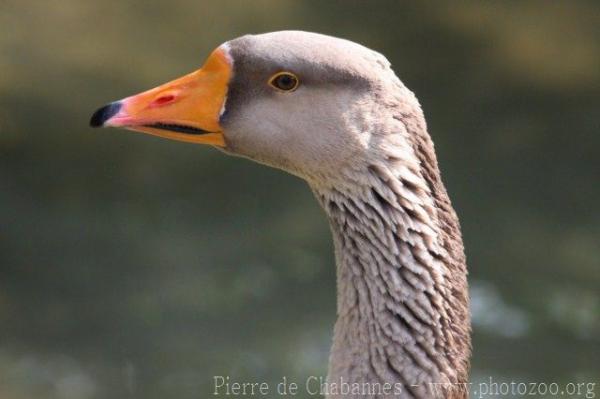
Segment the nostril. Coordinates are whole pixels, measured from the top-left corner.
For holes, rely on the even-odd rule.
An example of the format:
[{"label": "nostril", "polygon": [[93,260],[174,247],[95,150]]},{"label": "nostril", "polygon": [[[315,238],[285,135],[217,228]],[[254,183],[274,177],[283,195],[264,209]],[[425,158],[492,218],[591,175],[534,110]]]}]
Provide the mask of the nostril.
[{"label": "nostril", "polygon": [[171,94],[167,95],[165,95],[161,96],[155,100],[153,101],[152,105],[157,106],[165,105],[166,104],[172,102],[175,98],[175,96]]}]

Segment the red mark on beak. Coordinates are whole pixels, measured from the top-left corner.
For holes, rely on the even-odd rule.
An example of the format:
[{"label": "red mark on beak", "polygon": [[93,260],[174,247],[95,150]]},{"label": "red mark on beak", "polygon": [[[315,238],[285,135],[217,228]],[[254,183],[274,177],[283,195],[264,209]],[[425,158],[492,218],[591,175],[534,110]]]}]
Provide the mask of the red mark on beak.
[{"label": "red mark on beak", "polygon": [[169,95],[164,95],[158,98],[151,103],[151,106],[162,106],[172,102],[175,100],[175,96],[171,94],[167,94]]}]

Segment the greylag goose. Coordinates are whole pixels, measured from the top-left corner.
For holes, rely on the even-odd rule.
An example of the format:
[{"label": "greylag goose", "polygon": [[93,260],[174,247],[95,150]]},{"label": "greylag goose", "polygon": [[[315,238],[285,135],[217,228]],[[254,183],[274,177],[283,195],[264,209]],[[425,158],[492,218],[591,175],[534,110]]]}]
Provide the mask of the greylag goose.
[{"label": "greylag goose", "polygon": [[232,154],[286,171],[305,180],[327,215],[333,237],[337,270],[337,315],[326,383],[322,384],[325,397],[364,398],[462,398],[468,395],[466,391],[471,346],[465,259],[459,223],[441,179],[434,148],[420,105],[412,92],[401,83],[383,55],[353,42],[316,33],[284,31],[255,35],[247,35],[222,44],[209,57],[201,69],[153,89],[104,106],[95,112],[90,121],[92,127],[118,127],[187,142],[208,144]]}]

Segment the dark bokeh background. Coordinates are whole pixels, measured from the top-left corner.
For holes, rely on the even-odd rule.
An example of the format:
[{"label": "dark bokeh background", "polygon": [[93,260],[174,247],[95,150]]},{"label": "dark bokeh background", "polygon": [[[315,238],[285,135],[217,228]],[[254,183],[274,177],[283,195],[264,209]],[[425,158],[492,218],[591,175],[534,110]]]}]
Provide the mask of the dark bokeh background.
[{"label": "dark bokeh background", "polygon": [[205,398],[212,392],[212,375],[229,375],[238,380],[278,382],[284,375],[301,382],[308,375],[325,375],[335,305],[334,262],[327,223],[304,183],[296,178],[206,148],[120,131],[96,131],[87,127],[89,116],[99,105],[154,86],[200,67],[206,55],[222,42],[243,34],[285,29],[304,29],[345,37],[385,53],[406,85],[415,91],[424,107],[446,183],[462,222],[470,272],[474,330],[473,380],[548,382],[600,382],[600,3],[596,1],[459,2],[257,1],[0,1],[0,399]]}]

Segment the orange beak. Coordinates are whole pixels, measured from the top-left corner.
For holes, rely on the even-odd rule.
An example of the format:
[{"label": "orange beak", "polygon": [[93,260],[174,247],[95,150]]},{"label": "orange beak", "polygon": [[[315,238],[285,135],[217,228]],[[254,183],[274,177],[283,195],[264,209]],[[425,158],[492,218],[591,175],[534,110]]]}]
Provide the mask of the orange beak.
[{"label": "orange beak", "polygon": [[219,121],[225,103],[232,67],[227,55],[221,49],[217,49],[209,57],[202,68],[194,72],[150,90],[109,104],[96,111],[89,122],[92,127],[120,127],[180,141],[207,144],[224,147],[225,141]]}]

